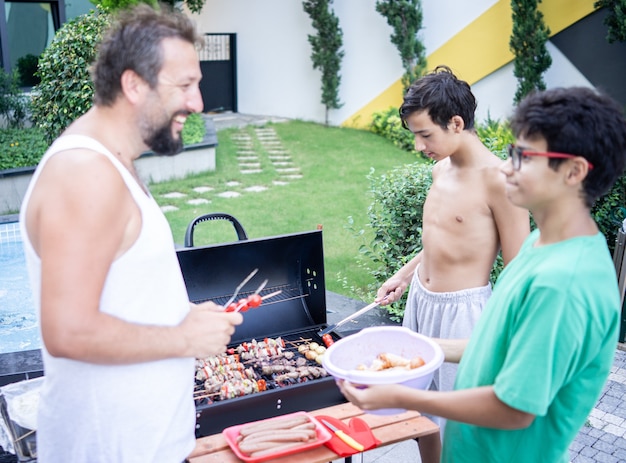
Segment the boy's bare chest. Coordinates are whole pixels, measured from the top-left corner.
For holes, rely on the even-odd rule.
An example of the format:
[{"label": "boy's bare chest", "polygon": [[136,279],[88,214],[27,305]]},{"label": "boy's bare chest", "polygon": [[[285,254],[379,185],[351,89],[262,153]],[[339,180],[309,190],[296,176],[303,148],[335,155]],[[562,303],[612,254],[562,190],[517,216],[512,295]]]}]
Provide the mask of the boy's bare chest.
[{"label": "boy's bare chest", "polygon": [[487,187],[480,176],[468,176],[461,179],[455,178],[435,179],[428,193],[424,206],[424,223],[438,223],[442,225],[446,223],[455,224],[475,224],[479,227],[481,221],[485,219],[491,220],[491,213],[488,201],[488,194]]}]

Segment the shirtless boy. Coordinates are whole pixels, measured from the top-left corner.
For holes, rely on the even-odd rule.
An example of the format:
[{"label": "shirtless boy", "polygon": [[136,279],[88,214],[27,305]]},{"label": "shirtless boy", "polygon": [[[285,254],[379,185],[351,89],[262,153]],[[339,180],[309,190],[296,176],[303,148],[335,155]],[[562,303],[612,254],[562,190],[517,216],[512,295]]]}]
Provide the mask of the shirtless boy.
[{"label": "shirtless boy", "polygon": [[[415,149],[437,162],[432,169],[432,184],[424,205],[422,232],[423,249],[380,287],[376,299],[384,305],[397,301],[410,284],[403,325],[428,336],[439,338],[465,339],[469,337],[491,292],[490,273],[497,255],[501,251],[505,266],[516,255],[529,230],[529,217],[527,211],[512,204],[505,195],[505,179],[500,170],[503,161],[487,149],[478,138],[474,128],[475,99],[468,84],[458,79],[448,67],[440,66],[413,84],[406,93],[400,112],[403,123],[415,136]],[[453,389],[457,364],[444,363],[434,377],[433,389],[446,391]],[[441,443],[437,434],[419,440],[420,452],[424,463],[439,461]],[[443,431],[445,424],[442,419],[439,424]]]}]

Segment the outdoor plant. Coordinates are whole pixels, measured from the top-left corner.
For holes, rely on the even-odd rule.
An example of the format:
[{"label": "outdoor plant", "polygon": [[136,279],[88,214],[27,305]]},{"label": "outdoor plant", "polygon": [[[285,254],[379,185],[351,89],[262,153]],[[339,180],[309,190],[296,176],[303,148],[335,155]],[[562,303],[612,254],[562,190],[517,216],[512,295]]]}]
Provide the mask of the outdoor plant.
[{"label": "outdoor plant", "polygon": [[405,72],[402,77],[402,81],[404,92],[408,89],[411,83],[423,75],[427,64],[425,47],[417,35],[422,28],[423,15],[420,0],[378,0],[376,4],[376,11],[385,17],[394,31],[391,36],[391,41],[398,49]]},{"label": "outdoor plant", "polygon": [[32,101],[32,120],[44,133],[49,142],[56,138],[71,122],[83,114],[91,107],[94,90],[89,73],[89,67],[95,59],[96,49],[104,30],[109,24],[109,15],[100,10],[93,10],[66,23],[57,32],[51,43],[44,51],[39,62],[37,74],[42,81],[34,89]]},{"label": "outdoor plant", "polygon": [[547,50],[546,45],[550,32],[543,20],[543,14],[536,8],[542,0],[511,0],[513,28],[509,44],[511,50],[515,56],[514,61],[514,75],[518,80],[518,84],[514,99],[515,104],[519,103],[523,97],[534,90],[544,90],[546,86],[542,74],[550,67],[552,60]]},{"label": "outdoor plant", "polygon": [[36,73],[38,66],[38,61],[39,57],[31,54],[28,54],[18,58],[16,65],[19,77],[19,85],[25,87],[31,87],[37,85],[40,81],[40,80]]},{"label": "outdoor plant", "polygon": [[183,140],[183,144],[186,145],[196,144],[202,142],[204,138],[206,131],[205,123],[204,119],[200,113],[191,113],[187,118],[184,125],[183,130],[181,134]]},{"label": "outdoor plant", "polygon": [[372,117],[372,121],[369,130],[390,140],[397,146],[407,151],[414,151],[414,135],[403,127],[399,113],[398,108],[391,107],[386,110],[375,112]]},{"label": "outdoor plant", "polygon": [[22,128],[26,116],[27,106],[26,100],[19,87],[19,77],[16,71],[8,74],[4,69],[0,69],[0,115],[9,128]]},{"label": "outdoor plant", "polygon": [[618,42],[626,42],[626,0],[599,0],[594,3],[595,8],[607,7],[608,13],[604,20],[604,23],[607,27],[607,36],[606,38],[609,43]]},{"label": "outdoor plant", "polygon": [[343,42],[342,37],[343,33],[339,25],[339,20],[331,8],[332,0],[304,0],[303,5],[304,11],[311,17],[313,28],[317,30],[317,35],[308,35],[308,40],[312,47],[311,59],[314,69],[319,69],[322,74],[322,94],[321,103],[325,105],[326,111],[325,121],[328,126],[330,109],[339,109],[342,105],[339,100],[338,92],[341,80],[340,69],[344,53],[341,49]]},{"label": "outdoor plant", "polygon": [[0,170],[34,166],[38,164],[48,145],[42,130],[32,129],[8,129],[0,130]]}]

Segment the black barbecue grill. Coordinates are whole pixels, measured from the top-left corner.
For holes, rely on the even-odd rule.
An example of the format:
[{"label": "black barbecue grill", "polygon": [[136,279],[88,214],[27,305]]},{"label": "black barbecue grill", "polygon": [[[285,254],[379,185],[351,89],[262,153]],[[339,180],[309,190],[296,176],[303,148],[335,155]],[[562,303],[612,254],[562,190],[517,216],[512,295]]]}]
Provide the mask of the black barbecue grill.
[{"label": "black barbecue grill", "polygon": [[[325,345],[317,333],[327,324],[326,309],[322,230],[257,239],[249,239],[224,244],[178,249],[177,254],[190,300],[196,302],[211,300],[219,304],[226,303],[242,280],[254,269],[258,269],[257,273],[241,290],[237,298],[244,297],[254,292],[263,280],[268,279],[268,283],[261,292],[261,296],[281,290],[280,294],[264,301],[260,307],[251,309],[243,313],[244,320],[232,336],[230,347],[234,348],[243,343],[270,338],[281,338],[293,347],[303,340],[310,340]],[[228,426],[303,410],[308,411],[346,402],[331,376],[306,378],[293,384],[286,382],[274,384],[269,377],[267,390],[224,400],[197,403],[197,437],[218,433]]]}]

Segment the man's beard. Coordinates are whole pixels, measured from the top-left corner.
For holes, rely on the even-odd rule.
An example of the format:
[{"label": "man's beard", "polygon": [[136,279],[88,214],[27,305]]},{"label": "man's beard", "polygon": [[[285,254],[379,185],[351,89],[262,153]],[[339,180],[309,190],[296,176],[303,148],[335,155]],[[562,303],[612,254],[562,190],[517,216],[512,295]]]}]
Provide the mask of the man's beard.
[{"label": "man's beard", "polygon": [[182,136],[179,136],[176,140],[172,135],[171,130],[171,121],[166,125],[164,125],[160,128],[152,132],[143,142],[155,153],[159,155],[172,156],[180,153],[183,149],[183,145]]}]

